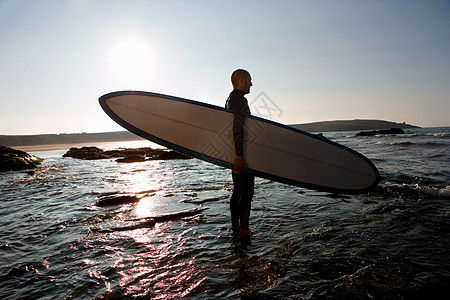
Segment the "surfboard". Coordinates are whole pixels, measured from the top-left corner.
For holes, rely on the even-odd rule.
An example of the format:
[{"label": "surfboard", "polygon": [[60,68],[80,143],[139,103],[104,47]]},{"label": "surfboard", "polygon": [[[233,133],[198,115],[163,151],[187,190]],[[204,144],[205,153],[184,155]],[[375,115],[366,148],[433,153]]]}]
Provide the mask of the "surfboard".
[{"label": "surfboard", "polygon": [[[242,170],[257,176],[274,181],[315,190],[344,194],[356,194],[369,191],[377,185],[380,179],[379,172],[373,163],[363,155],[347,147],[316,135],[299,130],[276,122],[248,114],[245,119],[244,156],[249,168]],[[109,117],[128,130],[148,140],[192,157],[227,168],[232,170],[235,154],[232,130],[233,126],[233,111],[222,107],[187,99],[155,93],[138,91],[119,91],[106,94],[99,98],[100,105]]]}]

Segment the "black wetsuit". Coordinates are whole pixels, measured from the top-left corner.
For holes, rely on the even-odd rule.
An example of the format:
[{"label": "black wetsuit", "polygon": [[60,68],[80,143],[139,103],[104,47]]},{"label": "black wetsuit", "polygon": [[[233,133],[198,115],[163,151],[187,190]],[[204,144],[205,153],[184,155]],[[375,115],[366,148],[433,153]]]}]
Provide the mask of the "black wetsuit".
[{"label": "black wetsuit", "polygon": [[[248,218],[241,219],[245,213],[249,213],[251,205],[251,201],[254,193],[254,176],[250,174],[243,172],[239,174],[232,172],[232,176],[234,185],[233,193],[230,202],[230,209],[233,228],[240,226],[248,229],[249,225],[248,222]],[[250,111],[247,100],[244,96],[244,92],[234,89],[230,94],[226,102],[226,107],[234,111],[233,131],[233,135],[236,153],[236,156],[243,156],[245,149],[243,148],[245,115],[250,113]]]}]

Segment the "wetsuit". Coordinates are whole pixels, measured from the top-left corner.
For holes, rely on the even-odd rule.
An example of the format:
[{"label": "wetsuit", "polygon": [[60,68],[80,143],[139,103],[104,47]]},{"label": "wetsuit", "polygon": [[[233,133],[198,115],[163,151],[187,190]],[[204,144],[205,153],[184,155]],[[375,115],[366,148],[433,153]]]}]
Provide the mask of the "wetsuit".
[{"label": "wetsuit", "polygon": [[[233,228],[237,230],[238,227],[249,229],[249,217],[251,202],[254,192],[254,176],[245,172],[241,172],[240,174],[232,172],[232,176],[234,185],[233,193],[230,202],[230,209]],[[226,107],[234,111],[233,134],[236,156],[243,156],[244,152],[243,144],[244,140],[244,129],[245,115],[250,113],[247,100],[244,96],[244,92],[234,89],[230,94],[226,102]]]}]

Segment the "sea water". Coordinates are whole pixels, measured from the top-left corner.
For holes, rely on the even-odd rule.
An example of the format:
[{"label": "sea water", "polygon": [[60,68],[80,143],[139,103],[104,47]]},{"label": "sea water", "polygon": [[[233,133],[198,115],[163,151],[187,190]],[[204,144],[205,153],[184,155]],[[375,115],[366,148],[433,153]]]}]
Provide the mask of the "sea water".
[{"label": "sea water", "polygon": [[[254,235],[248,240],[234,238],[230,230],[229,201],[232,190],[231,171],[197,160],[148,161],[139,163],[121,164],[112,159],[87,161],[61,157],[66,151],[49,151],[32,153],[46,159],[33,175],[22,172],[0,173],[0,299],[169,299],[180,298],[207,299],[228,298],[289,299],[437,299],[450,289],[450,167],[450,128],[437,128],[409,129],[402,135],[382,135],[371,137],[356,137],[354,132],[325,133],[325,137],[361,152],[373,161],[381,173],[380,186],[368,193],[350,196],[330,194],[257,179],[250,223]],[[200,209],[186,217],[159,221],[154,226],[132,227],[141,218],[172,214]],[[140,201],[99,207],[99,199],[124,195],[140,198]]]}]

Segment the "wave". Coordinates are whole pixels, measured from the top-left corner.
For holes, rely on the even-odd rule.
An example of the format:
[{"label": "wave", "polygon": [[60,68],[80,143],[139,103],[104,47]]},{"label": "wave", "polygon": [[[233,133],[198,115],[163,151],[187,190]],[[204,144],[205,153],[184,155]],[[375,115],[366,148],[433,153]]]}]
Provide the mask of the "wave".
[{"label": "wave", "polygon": [[[379,134],[372,136],[358,136],[353,134],[340,137],[340,138],[353,139],[394,139],[392,138],[398,139],[407,140],[405,139],[414,140],[435,140],[447,142],[449,137],[450,137],[450,133],[446,132],[439,133],[417,133],[395,134]],[[435,143],[440,143],[439,141]]]},{"label": "wave", "polygon": [[401,142],[377,142],[376,145],[389,146],[409,146],[416,145],[413,143],[408,141],[405,141]]},{"label": "wave", "polygon": [[444,188],[436,190],[437,189],[428,189],[426,192],[435,198],[437,198],[450,199],[450,185],[449,185]]},{"label": "wave", "polygon": [[[441,138],[439,137],[446,138],[450,137],[450,133],[448,132],[418,132],[413,133],[407,133],[399,135],[396,136],[409,137],[434,137]],[[383,136],[387,136],[389,135],[385,135]]]},{"label": "wave", "polygon": [[435,147],[441,147],[443,146],[448,147],[449,145],[448,143],[432,142],[421,142],[401,141],[397,141],[391,142],[379,141],[381,142],[377,142],[376,145],[387,146],[403,146],[401,147],[416,146]]},{"label": "wave", "polygon": [[438,137],[443,137],[447,138],[445,137],[450,137],[450,133],[446,132],[442,133],[436,133],[432,134],[433,136]]},{"label": "wave", "polygon": [[450,200],[450,185],[443,187],[432,186],[416,184],[398,183],[385,182],[385,183],[372,192],[370,193],[374,196],[380,195],[384,198],[391,198],[415,200],[434,199],[441,199]]}]

